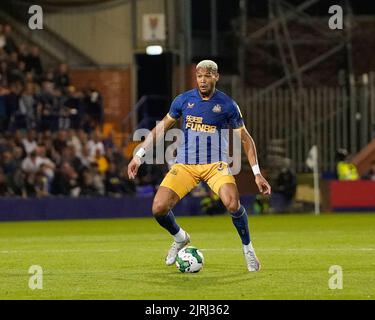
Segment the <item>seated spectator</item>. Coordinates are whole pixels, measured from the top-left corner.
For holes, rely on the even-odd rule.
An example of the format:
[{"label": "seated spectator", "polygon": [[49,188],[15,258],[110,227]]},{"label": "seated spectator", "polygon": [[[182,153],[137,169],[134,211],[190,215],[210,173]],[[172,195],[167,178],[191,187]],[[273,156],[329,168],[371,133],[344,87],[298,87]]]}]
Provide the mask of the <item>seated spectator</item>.
[{"label": "seated spectator", "polygon": [[74,196],[78,196],[79,194],[78,177],[77,173],[68,162],[63,162],[56,172],[51,187],[51,193],[55,195]]},{"label": "seated spectator", "polygon": [[57,136],[56,139],[53,140],[53,145],[56,151],[61,154],[63,150],[64,149],[68,146],[67,143],[67,131],[65,130],[60,130],[57,132]]},{"label": "seated spectator", "polygon": [[92,134],[92,138],[88,141],[87,145],[90,159],[93,162],[95,162],[96,157],[99,151],[100,156],[105,154],[105,150],[101,133],[97,132],[93,132]]},{"label": "seated spectator", "polygon": [[26,173],[34,173],[38,171],[42,162],[42,160],[39,156],[38,158],[37,154],[35,150],[31,152],[30,152],[26,158],[23,161],[21,165],[22,170]]},{"label": "seated spectator", "polygon": [[80,184],[80,196],[100,196],[101,194],[100,189],[100,185],[98,189],[98,186],[95,180],[95,176],[91,170],[87,168],[86,168],[82,171],[82,175]]},{"label": "seated spectator", "polygon": [[123,179],[120,174],[116,165],[114,162],[110,162],[109,165],[108,169],[105,175],[105,186],[106,194],[109,196],[119,196],[125,193],[124,183]]},{"label": "seated spectator", "polygon": [[375,161],[374,159],[371,163],[371,165],[370,169],[363,177],[363,179],[374,181],[375,181]]},{"label": "seated spectator", "polygon": [[24,149],[27,154],[29,154],[34,151],[35,151],[38,145],[36,139],[36,131],[33,129],[27,131],[27,136],[23,139],[22,140],[22,144]]},{"label": "seated spectator", "polygon": [[10,176],[16,171],[19,166],[19,162],[18,164],[14,159],[13,153],[10,151],[7,150],[3,152],[1,156],[1,164],[0,164],[4,174],[8,176]]},{"label": "seated spectator", "polygon": [[8,186],[7,181],[6,175],[5,174],[2,168],[0,166],[0,196],[4,197],[7,196],[11,195],[11,193]]},{"label": "seated spectator", "polygon": [[106,157],[107,156],[102,155],[99,150],[96,151],[95,164],[97,168],[99,173],[101,174],[105,174],[107,171],[109,166],[108,161]]}]

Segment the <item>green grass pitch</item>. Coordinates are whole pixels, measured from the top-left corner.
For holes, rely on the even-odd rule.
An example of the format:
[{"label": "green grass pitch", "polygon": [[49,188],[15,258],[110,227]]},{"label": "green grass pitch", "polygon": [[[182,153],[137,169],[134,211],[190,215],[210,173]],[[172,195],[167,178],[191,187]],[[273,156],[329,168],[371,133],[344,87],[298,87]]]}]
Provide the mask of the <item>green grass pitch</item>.
[{"label": "green grass pitch", "polygon": [[[0,223],[0,299],[215,299],[375,299],[375,214],[326,214],[320,216],[306,215],[250,216],[250,227],[253,244],[262,263],[262,270],[257,273],[250,273],[246,270],[239,238],[229,216],[199,217],[178,217],[178,221],[191,235],[193,245],[201,249],[205,257],[205,265],[202,271],[196,274],[182,274],[173,266],[167,268],[164,264],[164,256],[171,242],[170,236],[151,218],[102,220],[31,222],[12,222]],[[28,272],[30,265],[40,265],[43,270],[43,289],[30,290],[28,284],[31,276]],[[331,275],[328,271],[332,265],[340,265],[343,271],[343,289],[329,289],[328,282]]]}]

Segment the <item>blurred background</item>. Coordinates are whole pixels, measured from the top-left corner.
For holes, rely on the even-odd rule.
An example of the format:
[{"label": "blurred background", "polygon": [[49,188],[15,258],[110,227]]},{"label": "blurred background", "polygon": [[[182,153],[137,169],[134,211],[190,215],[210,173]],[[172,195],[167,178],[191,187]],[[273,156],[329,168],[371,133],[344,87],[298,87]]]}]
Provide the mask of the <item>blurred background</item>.
[{"label": "blurred background", "polygon": [[[135,216],[149,216],[153,196],[169,165],[143,165],[136,181],[129,181],[125,172],[137,142],[132,141],[133,132],[140,128],[152,128],[167,112],[171,102],[176,95],[195,86],[195,64],[203,59],[213,59],[218,63],[220,75],[219,88],[234,98],[240,106],[248,129],[255,140],[263,173],[271,183],[274,192],[271,198],[257,197],[250,166],[244,156],[241,172],[236,178],[243,202],[253,214],[264,214],[293,212],[372,211],[375,207],[375,62],[372,56],[375,49],[375,8],[372,1],[267,0],[48,0],[42,1],[2,0],[0,4],[0,197],[0,220]],[[219,214],[224,212],[222,204],[204,185],[200,185],[178,205],[175,212],[186,215]],[[342,29],[330,29],[329,22],[337,11],[329,14],[329,7],[339,5],[342,9]],[[37,11],[29,11],[32,4],[42,8],[42,29],[31,29]]]}]

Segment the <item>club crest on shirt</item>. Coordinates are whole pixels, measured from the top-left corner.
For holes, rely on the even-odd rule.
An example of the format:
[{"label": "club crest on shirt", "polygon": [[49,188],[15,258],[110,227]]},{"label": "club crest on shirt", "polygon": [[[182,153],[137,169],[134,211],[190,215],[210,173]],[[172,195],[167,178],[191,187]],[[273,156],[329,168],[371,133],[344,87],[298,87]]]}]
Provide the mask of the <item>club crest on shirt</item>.
[{"label": "club crest on shirt", "polygon": [[193,108],[195,104],[196,103],[190,103],[188,102],[187,108]]},{"label": "club crest on shirt", "polygon": [[217,104],[213,107],[212,111],[216,113],[220,113],[221,111],[221,106],[218,104]]}]

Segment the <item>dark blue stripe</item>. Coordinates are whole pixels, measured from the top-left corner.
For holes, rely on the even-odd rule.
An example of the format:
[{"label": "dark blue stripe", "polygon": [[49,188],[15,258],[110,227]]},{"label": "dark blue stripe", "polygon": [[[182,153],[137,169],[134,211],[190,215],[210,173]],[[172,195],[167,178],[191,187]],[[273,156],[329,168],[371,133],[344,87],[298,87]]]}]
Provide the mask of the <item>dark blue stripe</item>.
[{"label": "dark blue stripe", "polygon": [[184,148],[185,156],[185,163],[188,163],[188,130],[186,130],[184,136],[185,144]]},{"label": "dark blue stripe", "polygon": [[211,163],[212,156],[211,151],[212,151],[211,148],[211,136],[208,136],[207,139],[207,151],[206,149],[207,155],[207,163]]},{"label": "dark blue stripe", "polygon": [[199,164],[199,138],[198,134],[195,138],[196,142],[196,164]]},{"label": "dark blue stripe", "polygon": [[218,130],[219,140],[219,161],[222,161],[222,157],[221,150],[222,146],[221,145],[221,130]]}]

